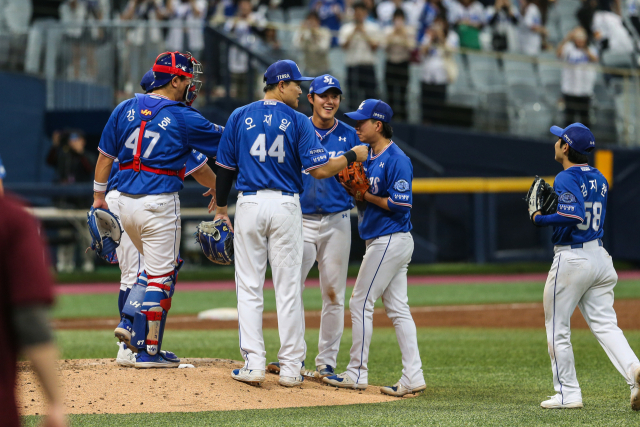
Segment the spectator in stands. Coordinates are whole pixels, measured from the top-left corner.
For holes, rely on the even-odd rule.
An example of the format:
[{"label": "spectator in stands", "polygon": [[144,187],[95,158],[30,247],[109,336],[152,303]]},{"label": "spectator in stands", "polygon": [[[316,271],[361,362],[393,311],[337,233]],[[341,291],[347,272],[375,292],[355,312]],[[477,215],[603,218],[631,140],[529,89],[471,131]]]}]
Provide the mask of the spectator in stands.
[{"label": "spectator in stands", "polygon": [[535,56],[540,53],[542,46],[542,35],[547,33],[543,25],[541,12],[537,5],[537,0],[521,0],[521,9],[520,13],[522,17],[519,22],[519,31],[518,38],[520,46],[519,53],[526,55]]},{"label": "spectator in stands", "polygon": [[587,31],[581,27],[576,27],[562,40],[557,49],[557,55],[565,64],[562,71],[562,82],[561,86],[565,104],[565,126],[578,121],[589,127],[590,123],[589,112],[591,99],[596,77],[596,70],[589,64],[598,62],[598,55],[596,49],[587,43]]},{"label": "spectator in stands", "polygon": [[[257,45],[259,36],[264,30],[266,23],[258,14],[253,13],[250,0],[239,0],[237,4],[237,9],[236,16],[226,22],[224,30],[234,37],[240,44],[250,49]],[[249,57],[246,53],[234,46],[229,47],[229,54],[228,67],[231,74],[231,96],[243,99],[248,99],[251,94],[248,94],[247,75],[249,68]]]},{"label": "spectator in stands", "polygon": [[86,57],[87,65],[87,73],[82,77],[89,77],[93,80],[96,76],[96,62],[94,49],[94,45],[98,34],[90,30],[86,25],[95,18],[102,19],[99,2],[88,2],[77,0],[65,0],[59,7],[60,20],[66,27],[64,35],[66,44],[70,45],[70,49],[64,49],[65,52],[70,50],[72,55],[73,78],[77,80],[81,78],[80,71],[81,59]]},{"label": "spectator in stands", "polygon": [[275,62],[286,56],[278,39],[277,28],[272,24],[268,24],[264,30],[262,39],[263,43],[263,47],[259,49],[263,54],[269,58],[271,58],[271,62]]},{"label": "spectator in stands", "polygon": [[511,4],[511,0],[495,0],[495,4],[487,8],[487,21],[492,30],[492,49],[497,52],[506,52],[509,48],[509,41],[510,37],[514,32],[519,20],[519,12],[517,7]]},{"label": "spectator in stands", "polygon": [[394,112],[394,117],[398,120],[403,121],[407,120],[407,115],[406,111],[407,101],[406,97],[409,78],[409,66],[412,52],[415,48],[416,40],[415,30],[407,25],[405,21],[405,14],[402,8],[397,8],[393,14],[393,26],[385,29],[385,40],[386,62],[385,79],[387,91],[387,99],[389,104]]},{"label": "spectator in stands", "polygon": [[470,49],[480,50],[481,48],[479,37],[480,33],[486,22],[486,14],[484,8],[480,2],[476,0],[461,0],[461,3],[452,3],[453,6],[451,11],[452,15],[451,20],[456,23],[460,42],[460,47],[464,47]]},{"label": "spectator in stands", "polygon": [[[378,22],[382,28],[393,27],[395,18],[394,13],[397,10],[402,10],[404,13],[406,22],[407,17],[411,16],[414,10],[414,3],[410,1],[396,0],[384,0],[378,4],[377,9],[376,7]],[[394,116],[395,114],[395,108],[394,110]]]},{"label": "spectator in stands", "polygon": [[311,10],[307,15],[306,19],[295,33],[293,41],[294,46],[303,53],[305,75],[316,76],[329,73],[329,63],[328,54],[331,46],[332,36],[330,31],[326,28],[320,26],[320,19],[318,14],[315,10]]},{"label": "spectator in stands", "polygon": [[310,5],[311,10],[317,11],[322,26],[330,30],[334,35],[332,42],[333,47],[338,46],[338,40],[335,35],[340,29],[344,13],[345,13],[345,4],[344,0],[313,0]]},{"label": "spectator in stands", "polygon": [[635,30],[637,34],[640,34],[640,0],[627,0],[626,6],[627,13]]},{"label": "spectator in stands", "polygon": [[451,53],[459,47],[460,43],[458,34],[454,31],[449,31],[448,22],[442,17],[438,17],[427,31],[420,47],[422,56],[421,77],[422,94],[421,94],[423,123],[437,123],[442,117],[442,107],[446,101],[447,85],[455,79],[456,70],[454,70],[455,64],[451,57]]},{"label": "spectator in stands", "polygon": [[418,42],[421,42],[427,29],[431,26],[436,17],[444,17],[451,18],[454,14],[449,13],[442,0],[428,0],[421,9],[420,13],[418,15],[418,22],[416,27],[418,28]]},{"label": "spectator in stands", "polygon": [[344,52],[344,61],[347,68],[347,76],[349,92],[349,107],[353,110],[358,108],[360,100],[365,99],[376,98],[377,89],[374,65],[376,61],[376,51],[380,44],[381,31],[377,24],[367,20],[368,12],[364,3],[358,2],[353,5],[354,11],[354,21],[346,24],[340,29],[339,42]]},{"label": "spectator in stands", "polygon": [[598,43],[600,51],[607,51],[623,54],[631,55],[634,50],[634,46],[633,39],[624,25],[621,17],[613,12],[605,11],[596,11],[593,16],[593,20],[591,26],[593,37]]},{"label": "spectator in stands", "polygon": [[[166,48],[170,51],[189,51],[197,60],[202,60],[202,52],[204,45],[203,25],[207,8],[207,4],[206,0],[166,0],[166,14],[172,26],[168,32],[166,40]],[[188,43],[184,40],[187,35]]]}]

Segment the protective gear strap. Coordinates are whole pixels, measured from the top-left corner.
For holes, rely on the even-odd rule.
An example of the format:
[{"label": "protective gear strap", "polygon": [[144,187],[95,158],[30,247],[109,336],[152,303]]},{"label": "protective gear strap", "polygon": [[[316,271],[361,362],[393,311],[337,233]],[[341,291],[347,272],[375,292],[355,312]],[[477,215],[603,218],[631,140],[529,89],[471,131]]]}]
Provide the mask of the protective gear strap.
[{"label": "protective gear strap", "polygon": [[146,316],[148,321],[157,321],[162,320],[162,311],[149,311],[143,310],[140,312]]},{"label": "protective gear strap", "polygon": [[[140,169],[141,161],[140,162],[141,150],[142,140],[144,135],[144,131],[146,126],[147,121],[142,118],[138,138],[136,152],[134,153],[133,166],[134,171],[139,173]],[[121,163],[120,168],[123,167]]]},{"label": "protective gear strap", "polygon": [[[176,67],[175,54],[180,54],[184,56],[193,63],[194,58],[190,55],[185,55],[178,51],[173,52],[164,52],[158,55],[156,59],[152,68],[152,71],[181,76],[192,78],[193,74],[187,72],[181,69]],[[164,55],[171,55],[171,66],[163,65],[159,65],[155,63]]]}]

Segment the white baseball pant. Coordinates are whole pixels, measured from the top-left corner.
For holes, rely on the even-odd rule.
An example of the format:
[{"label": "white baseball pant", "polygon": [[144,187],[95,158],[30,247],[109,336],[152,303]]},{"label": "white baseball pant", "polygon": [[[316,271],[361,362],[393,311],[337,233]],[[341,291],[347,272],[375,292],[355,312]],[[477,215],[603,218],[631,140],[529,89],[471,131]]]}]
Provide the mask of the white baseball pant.
[{"label": "white baseball pant", "polygon": [[272,276],[275,290],[278,325],[281,346],[278,356],[281,368],[280,376],[299,377],[304,354],[304,343],[300,291],[302,252],[303,252],[301,211],[298,194],[286,195],[276,190],[260,190],[254,195],[244,195],[240,193],[237,201],[234,228],[234,248],[239,325],[239,342],[241,354],[245,360],[245,367],[252,370],[266,370],[266,354],[262,330],[263,296],[263,288],[268,260],[272,270]]},{"label": "white baseball pant", "polygon": [[[318,261],[320,284],[323,304],[322,308],[318,347],[318,354],[315,360],[316,366],[326,364],[335,368],[342,335],[344,327],[344,307],[346,283],[351,242],[351,228],[350,213],[349,210],[330,214],[302,215],[304,245],[301,278],[301,295],[304,290],[307,276],[315,261]],[[302,304],[303,336],[304,334],[304,304]],[[305,357],[307,350],[305,341]]]},{"label": "white baseball pant", "polygon": [[352,346],[350,352],[350,362],[347,368],[348,376],[358,384],[368,384],[368,357],[372,333],[374,304],[377,299],[382,297],[386,313],[393,323],[402,355],[403,368],[400,383],[407,388],[414,389],[425,384],[418,347],[416,327],[409,309],[407,291],[407,269],[415,246],[411,234],[407,232],[388,235],[366,241],[366,251],[350,301],[350,308],[352,320]]},{"label": "white baseball pant", "polygon": [[136,248],[122,225],[122,221],[120,217],[120,210],[118,200],[120,196],[120,192],[116,190],[110,190],[105,199],[110,211],[119,218],[121,227],[123,228],[123,233],[121,239],[120,244],[116,250],[120,271],[121,269],[121,281],[120,290],[131,289],[137,280],[138,274],[144,271],[144,257]]},{"label": "white baseball pant", "polygon": [[555,391],[561,395],[562,403],[570,403],[582,400],[581,392],[576,376],[573,351],[570,339],[570,319],[577,305],[594,335],[616,368],[630,385],[634,385],[633,372],[640,364],[637,358],[617,324],[616,314],[613,308],[615,287],[618,277],[609,254],[603,247],[599,246],[598,239],[583,244],[582,249],[573,249],[569,246],[556,246],[554,260],[546,282],[543,299],[545,314],[545,323]]}]

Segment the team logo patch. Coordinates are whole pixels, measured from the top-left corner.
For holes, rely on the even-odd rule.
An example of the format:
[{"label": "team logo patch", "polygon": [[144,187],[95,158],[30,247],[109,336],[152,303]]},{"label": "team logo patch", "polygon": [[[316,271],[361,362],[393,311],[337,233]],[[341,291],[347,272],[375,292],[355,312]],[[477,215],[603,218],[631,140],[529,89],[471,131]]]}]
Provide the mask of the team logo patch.
[{"label": "team logo patch", "polygon": [[146,109],[142,110],[141,109],[141,114],[147,116],[151,115],[153,113],[150,110]]},{"label": "team logo patch", "polygon": [[577,201],[576,197],[571,193],[569,192],[565,192],[559,197],[559,201],[565,203],[576,203]]},{"label": "team logo patch", "polygon": [[408,182],[406,180],[402,179],[394,183],[394,189],[399,192],[404,192],[408,191],[410,187]]}]

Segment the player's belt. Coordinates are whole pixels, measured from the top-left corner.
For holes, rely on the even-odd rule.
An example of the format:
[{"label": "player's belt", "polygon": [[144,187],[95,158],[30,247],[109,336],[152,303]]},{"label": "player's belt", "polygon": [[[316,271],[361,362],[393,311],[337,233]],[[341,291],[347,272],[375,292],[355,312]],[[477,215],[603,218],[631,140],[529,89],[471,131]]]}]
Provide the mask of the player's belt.
[{"label": "player's belt", "polygon": [[[588,242],[584,242],[586,243],[581,243],[569,245],[571,246],[571,249],[583,248],[585,244],[590,243]],[[597,239],[598,245],[599,246],[603,246],[603,243],[601,239]]]},{"label": "player's belt", "polygon": [[[177,171],[173,170],[149,167],[139,162],[139,168],[140,170],[160,175],[175,176],[179,177],[183,182],[186,170],[186,166],[181,169]],[[128,170],[133,169],[135,170],[133,161],[122,163],[119,164],[119,170]]]},{"label": "player's belt", "polygon": [[555,246],[555,250],[558,251],[566,250],[571,249],[580,249],[591,246],[595,246],[596,241],[598,246],[602,247],[603,243],[601,239],[597,239],[587,242],[574,244],[570,245],[559,245]]},{"label": "player's belt", "polygon": [[[242,194],[243,196],[256,195],[257,195],[257,191],[243,191]],[[294,197],[295,193],[289,192],[281,191],[282,195]]]}]

